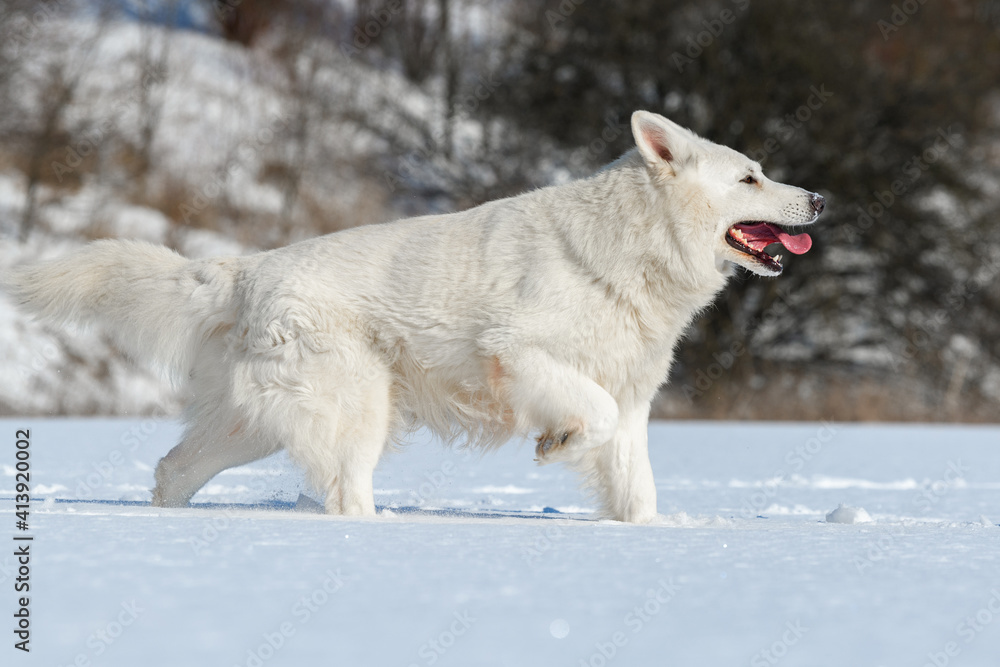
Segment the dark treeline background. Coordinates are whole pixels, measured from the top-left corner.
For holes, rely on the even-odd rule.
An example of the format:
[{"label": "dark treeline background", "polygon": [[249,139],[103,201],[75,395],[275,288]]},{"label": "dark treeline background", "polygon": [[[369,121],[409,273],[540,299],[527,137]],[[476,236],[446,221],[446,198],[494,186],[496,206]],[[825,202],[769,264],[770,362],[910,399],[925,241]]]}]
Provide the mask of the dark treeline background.
[{"label": "dark treeline background", "polygon": [[[655,111],[760,160],[770,177],[820,192],[828,199],[827,212],[813,232],[814,251],[790,260],[784,276],[773,281],[741,276],[693,326],[654,414],[681,417],[996,421],[1000,383],[1000,2],[989,0],[812,3],[787,0],[655,1],[513,0],[200,1],[108,3],[62,1],[0,4],[0,164],[10,183],[1,221],[6,243],[34,248],[126,233],[111,204],[153,211],[166,223],[161,241],[190,252],[194,229],[232,240],[240,251],[273,247],[303,237],[411,214],[454,210],[588,173],[632,146],[628,117],[637,108]],[[57,393],[68,377],[89,377],[113,396],[124,385],[96,356],[48,354],[65,372],[58,381],[37,380],[32,391]],[[205,194],[205,180],[222,171],[220,154],[238,155],[248,136],[258,137],[256,156],[240,178],[223,177],[220,194]],[[58,400],[58,410],[113,413],[116,402]],[[264,142],[254,113],[274,107],[279,119]],[[102,125],[115,100],[127,100],[119,121]],[[90,207],[68,206],[89,192],[105,193]],[[51,403],[33,409],[8,398],[5,411],[53,410]],[[87,156],[74,148],[101,129]],[[248,201],[247,188],[269,195],[266,203]],[[197,110],[178,102],[198,90]],[[74,209],[78,223],[60,222]],[[209,136],[208,146],[187,137]]]}]

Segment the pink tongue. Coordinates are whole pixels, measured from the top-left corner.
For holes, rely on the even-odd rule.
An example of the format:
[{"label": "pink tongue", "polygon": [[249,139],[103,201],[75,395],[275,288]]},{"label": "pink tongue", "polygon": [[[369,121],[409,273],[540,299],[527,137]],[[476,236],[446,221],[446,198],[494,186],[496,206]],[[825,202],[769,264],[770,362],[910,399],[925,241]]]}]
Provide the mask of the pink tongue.
[{"label": "pink tongue", "polygon": [[755,250],[761,250],[770,243],[779,242],[787,249],[794,254],[800,255],[809,251],[812,245],[812,238],[806,233],[795,235],[789,234],[778,227],[767,223],[759,223],[751,225],[738,224],[734,226],[743,232],[745,238]]}]

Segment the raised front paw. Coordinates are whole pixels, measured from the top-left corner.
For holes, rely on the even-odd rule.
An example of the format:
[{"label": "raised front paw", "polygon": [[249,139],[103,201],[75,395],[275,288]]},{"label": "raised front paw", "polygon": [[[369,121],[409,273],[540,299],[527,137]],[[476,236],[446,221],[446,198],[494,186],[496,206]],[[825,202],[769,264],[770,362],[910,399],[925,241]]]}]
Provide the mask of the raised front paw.
[{"label": "raised front paw", "polygon": [[537,444],[535,451],[536,456],[535,461],[542,465],[552,462],[557,456],[561,449],[563,449],[568,439],[573,435],[573,431],[561,431],[555,432],[549,431],[545,431],[536,438]]}]

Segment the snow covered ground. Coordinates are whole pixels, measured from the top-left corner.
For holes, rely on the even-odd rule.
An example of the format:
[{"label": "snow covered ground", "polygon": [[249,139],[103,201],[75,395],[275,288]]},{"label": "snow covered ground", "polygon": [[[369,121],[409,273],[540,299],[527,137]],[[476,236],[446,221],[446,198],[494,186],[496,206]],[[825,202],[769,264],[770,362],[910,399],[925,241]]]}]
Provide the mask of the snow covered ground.
[{"label": "snow covered ground", "polygon": [[[349,520],[318,514],[300,472],[282,455],[222,474],[197,495],[190,509],[162,510],[147,504],[155,463],[179,437],[179,426],[174,421],[1,419],[0,536],[13,545],[14,431],[31,428],[33,476],[32,653],[14,651],[11,628],[4,628],[3,665],[463,665],[607,665],[968,666],[1000,663],[1000,427],[664,423],[651,425],[651,449],[663,519],[660,525],[634,526],[592,519],[592,505],[565,469],[533,465],[531,447],[515,444],[483,457],[443,448],[418,434],[404,452],[387,457],[376,475],[377,519]],[[0,549],[0,608],[10,627],[15,601],[12,547]],[[841,505],[867,510],[871,523],[827,523],[826,514]],[[865,514],[844,509],[838,516],[864,520]]]}]

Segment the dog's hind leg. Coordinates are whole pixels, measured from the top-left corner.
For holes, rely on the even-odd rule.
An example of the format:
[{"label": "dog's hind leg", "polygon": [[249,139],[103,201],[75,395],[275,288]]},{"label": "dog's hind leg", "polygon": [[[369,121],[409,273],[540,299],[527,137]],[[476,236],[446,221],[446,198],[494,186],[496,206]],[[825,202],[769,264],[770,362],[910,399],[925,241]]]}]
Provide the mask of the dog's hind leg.
[{"label": "dog's hind leg", "polygon": [[322,351],[300,350],[300,357],[290,364],[287,360],[262,361],[246,377],[254,383],[257,423],[271,432],[295,461],[304,467],[311,485],[325,494],[325,508],[329,514],[374,515],[373,473],[388,439],[391,415],[391,376],[382,359],[360,341],[344,340],[334,348]]},{"label": "dog's hind leg", "polygon": [[225,362],[228,351],[223,337],[211,338],[199,351],[192,374],[190,387],[192,401],[186,410],[185,417],[188,425],[182,441],[160,460],[155,471],[156,486],[153,491],[152,505],[172,507],[185,507],[193,495],[213,477],[223,470],[264,458],[280,449],[279,441],[270,439],[248,426],[243,414],[233,405],[231,396],[232,366]]},{"label": "dog's hind leg", "polygon": [[193,495],[211,479],[221,471],[258,460],[276,452],[280,447],[277,442],[264,440],[256,434],[246,432],[244,423],[232,419],[213,421],[210,415],[208,419],[192,423],[181,442],[159,461],[155,472],[156,486],[153,491],[152,505],[164,507],[182,507],[187,505]]},{"label": "dog's hind leg", "polygon": [[387,378],[369,380],[355,387],[357,399],[348,403],[334,432],[330,434],[327,444],[335,453],[327,474],[335,472],[335,482],[325,484],[326,497],[325,506],[327,513],[350,515],[375,515],[373,480],[373,475],[388,438],[390,411],[390,384]]}]

